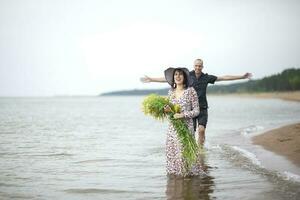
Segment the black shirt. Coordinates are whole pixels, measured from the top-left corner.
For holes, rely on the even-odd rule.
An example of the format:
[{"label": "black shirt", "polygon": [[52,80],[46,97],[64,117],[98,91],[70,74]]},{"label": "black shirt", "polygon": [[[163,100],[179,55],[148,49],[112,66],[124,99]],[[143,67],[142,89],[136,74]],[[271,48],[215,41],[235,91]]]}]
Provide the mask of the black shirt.
[{"label": "black shirt", "polygon": [[207,109],[208,107],[207,99],[206,96],[206,92],[208,83],[215,84],[213,83],[217,80],[217,76],[201,73],[200,77],[197,78],[195,74],[195,72],[194,70],[190,72],[190,76],[193,81],[192,87],[196,90],[198,97],[200,109]]}]

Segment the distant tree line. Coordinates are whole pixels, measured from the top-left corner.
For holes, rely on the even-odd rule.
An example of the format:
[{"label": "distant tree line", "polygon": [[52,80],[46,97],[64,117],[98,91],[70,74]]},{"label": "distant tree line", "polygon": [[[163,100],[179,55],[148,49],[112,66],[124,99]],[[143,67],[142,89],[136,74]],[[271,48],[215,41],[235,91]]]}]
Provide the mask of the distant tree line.
[{"label": "distant tree line", "polygon": [[286,91],[291,91],[300,90],[300,69],[291,68],[285,70],[278,74],[265,77],[261,79],[255,80],[251,80],[247,82],[231,84],[229,85],[215,85],[208,87],[208,93],[232,93],[255,92],[263,92]]},{"label": "distant tree line", "polygon": [[159,95],[167,95],[169,89],[167,88],[165,89],[156,89],[144,90],[140,89],[128,90],[119,91],[109,92],[101,94],[99,95],[102,96],[128,96],[143,95],[147,95],[153,93],[155,93]]},{"label": "distant tree line", "polygon": [[[231,85],[210,85],[208,88],[208,93],[240,93],[259,92],[263,92],[286,91],[291,91],[300,90],[300,69],[291,68],[285,70],[278,74],[268,76],[264,78],[256,80],[250,80],[246,82],[230,84]],[[123,95],[121,96],[132,95],[146,95],[151,93],[155,93],[161,95],[167,95],[169,88],[163,89],[141,90],[136,89],[134,90],[121,91],[117,91],[100,94],[102,96],[118,96]]]}]

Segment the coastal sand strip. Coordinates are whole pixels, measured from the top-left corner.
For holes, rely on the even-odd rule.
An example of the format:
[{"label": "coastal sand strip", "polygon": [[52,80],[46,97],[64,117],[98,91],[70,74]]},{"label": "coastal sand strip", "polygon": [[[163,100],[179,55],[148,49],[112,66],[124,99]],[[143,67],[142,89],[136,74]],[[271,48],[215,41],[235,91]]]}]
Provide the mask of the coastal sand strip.
[{"label": "coastal sand strip", "polygon": [[248,98],[264,98],[262,99],[270,98],[281,99],[291,101],[295,101],[300,102],[300,91],[294,91],[290,92],[272,92],[254,93],[241,93],[223,94],[210,94],[208,95],[217,96],[232,96]]},{"label": "coastal sand strip", "polygon": [[300,123],[296,123],[298,124],[293,124],[269,131],[260,135],[256,136],[252,138],[254,144],[259,145],[260,145],[267,150],[271,151],[277,154],[284,156],[299,167],[300,167]]}]

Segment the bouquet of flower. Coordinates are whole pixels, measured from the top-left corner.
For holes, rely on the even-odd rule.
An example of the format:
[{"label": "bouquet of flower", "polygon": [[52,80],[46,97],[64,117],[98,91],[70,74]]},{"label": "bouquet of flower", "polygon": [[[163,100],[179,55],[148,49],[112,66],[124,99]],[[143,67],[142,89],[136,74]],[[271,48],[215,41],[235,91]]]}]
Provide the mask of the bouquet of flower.
[{"label": "bouquet of flower", "polygon": [[[164,97],[155,94],[151,94],[145,98],[142,104],[143,108],[143,112],[147,115],[150,115],[156,119],[161,120],[165,120],[163,119],[168,118],[174,127],[177,133],[177,134],[182,146],[182,154],[184,158],[186,167],[188,169],[190,169],[195,162],[196,162],[198,150],[199,150],[196,142],[194,136],[190,132],[187,125],[183,119],[175,119],[173,114],[181,112],[180,111],[180,106],[178,105],[174,105],[170,102],[168,98]],[[165,106],[169,106],[171,108],[171,112],[165,113],[164,110]]]}]

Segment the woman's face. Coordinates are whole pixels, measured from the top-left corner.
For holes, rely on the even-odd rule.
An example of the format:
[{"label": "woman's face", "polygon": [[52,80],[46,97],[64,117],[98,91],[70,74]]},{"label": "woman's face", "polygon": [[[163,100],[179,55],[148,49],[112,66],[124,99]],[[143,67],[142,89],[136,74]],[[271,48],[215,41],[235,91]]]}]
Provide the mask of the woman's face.
[{"label": "woman's face", "polygon": [[178,70],[176,70],[174,74],[174,82],[178,85],[185,83],[184,82],[184,75],[182,71]]}]

